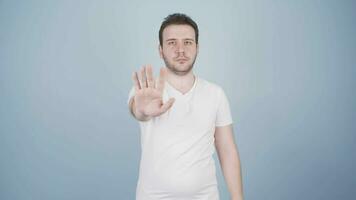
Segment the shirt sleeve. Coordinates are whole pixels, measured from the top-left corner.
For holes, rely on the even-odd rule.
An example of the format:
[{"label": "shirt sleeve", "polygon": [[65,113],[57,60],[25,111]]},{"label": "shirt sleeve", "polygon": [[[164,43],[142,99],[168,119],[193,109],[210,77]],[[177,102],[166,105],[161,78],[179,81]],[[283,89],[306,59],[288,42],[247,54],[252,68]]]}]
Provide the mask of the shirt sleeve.
[{"label": "shirt sleeve", "polygon": [[133,97],[135,94],[135,89],[136,88],[132,87],[129,93],[127,103],[128,105],[132,96]]},{"label": "shirt sleeve", "polygon": [[220,87],[218,95],[219,97],[218,103],[217,114],[215,124],[216,127],[225,126],[233,123],[231,114],[229,102],[225,93]]}]

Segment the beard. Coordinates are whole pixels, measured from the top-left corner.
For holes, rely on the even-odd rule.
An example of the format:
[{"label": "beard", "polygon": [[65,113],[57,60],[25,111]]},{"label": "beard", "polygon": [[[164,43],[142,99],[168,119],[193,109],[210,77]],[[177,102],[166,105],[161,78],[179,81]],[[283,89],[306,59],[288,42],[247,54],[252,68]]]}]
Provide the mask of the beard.
[{"label": "beard", "polygon": [[[188,65],[188,67],[184,69],[180,69],[175,63],[169,61],[163,53],[163,59],[165,63],[167,68],[172,72],[177,75],[182,76],[183,76],[189,73],[192,69],[194,65],[197,55],[197,53],[193,58],[191,63],[183,63]],[[186,61],[188,62],[191,60]]]}]

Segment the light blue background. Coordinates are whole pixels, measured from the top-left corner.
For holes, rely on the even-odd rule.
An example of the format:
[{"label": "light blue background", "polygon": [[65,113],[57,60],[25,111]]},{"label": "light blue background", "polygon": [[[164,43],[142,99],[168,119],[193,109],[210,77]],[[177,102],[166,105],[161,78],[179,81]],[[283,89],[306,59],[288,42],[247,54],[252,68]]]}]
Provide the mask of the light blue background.
[{"label": "light blue background", "polygon": [[[354,1],[293,1],[289,0],[261,1],[144,1],[54,1],[0,1],[0,160],[0,200],[124,199],[134,199],[140,156],[139,126],[128,113],[126,102],[131,83],[130,74],[144,64],[154,64],[156,74],[163,64],[158,55],[158,29],[164,17],[173,12],[185,12],[198,23],[200,30],[200,52],[194,69],[196,74],[223,87],[230,101],[234,124],[235,137],[241,157],[245,198],[250,200],[355,199],[356,133],[355,77],[356,73],[356,39],[355,14],[356,6]],[[217,167],[221,199],[228,199],[229,194],[219,167]]]}]

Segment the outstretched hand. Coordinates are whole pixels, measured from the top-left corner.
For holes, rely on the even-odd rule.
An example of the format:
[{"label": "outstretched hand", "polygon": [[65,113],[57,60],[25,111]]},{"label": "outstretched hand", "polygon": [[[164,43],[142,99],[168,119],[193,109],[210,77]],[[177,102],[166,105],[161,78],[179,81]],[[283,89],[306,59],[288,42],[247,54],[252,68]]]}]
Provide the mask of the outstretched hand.
[{"label": "outstretched hand", "polygon": [[172,106],[174,102],[174,98],[170,98],[167,102],[163,103],[162,97],[167,70],[166,68],[161,68],[157,84],[153,76],[153,75],[151,66],[144,66],[137,72],[133,72],[132,78],[135,88],[134,102],[135,102],[134,112],[139,115],[145,118],[149,118],[158,116],[164,113]]}]

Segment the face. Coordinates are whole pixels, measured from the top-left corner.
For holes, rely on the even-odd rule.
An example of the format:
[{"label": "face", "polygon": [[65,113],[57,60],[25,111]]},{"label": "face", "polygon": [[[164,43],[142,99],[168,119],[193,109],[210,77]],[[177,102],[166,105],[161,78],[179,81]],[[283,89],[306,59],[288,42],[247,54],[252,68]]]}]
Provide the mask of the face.
[{"label": "face", "polygon": [[187,25],[169,25],[163,30],[162,37],[162,46],[159,46],[160,55],[163,59],[168,69],[175,74],[182,76],[188,74],[192,70],[198,51],[198,46],[195,40],[195,31],[191,26]]}]

